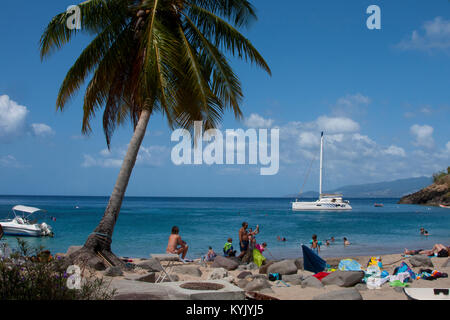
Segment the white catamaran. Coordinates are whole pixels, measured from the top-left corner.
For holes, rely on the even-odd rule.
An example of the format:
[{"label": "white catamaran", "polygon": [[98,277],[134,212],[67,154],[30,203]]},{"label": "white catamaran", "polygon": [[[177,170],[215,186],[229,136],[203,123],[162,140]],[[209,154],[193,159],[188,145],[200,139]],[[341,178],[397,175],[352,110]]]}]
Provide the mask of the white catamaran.
[{"label": "white catamaran", "polygon": [[292,202],[292,210],[297,211],[327,211],[331,210],[335,211],[346,210],[352,210],[352,208],[349,201],[343,199],[343,194],[326,194],[322,193],[323,160],[324,136],[322,131],[321,138],[320,164],[320,170],[319,193],[319,199],[314,202],[302,202],[297,200],[294,202]]}]

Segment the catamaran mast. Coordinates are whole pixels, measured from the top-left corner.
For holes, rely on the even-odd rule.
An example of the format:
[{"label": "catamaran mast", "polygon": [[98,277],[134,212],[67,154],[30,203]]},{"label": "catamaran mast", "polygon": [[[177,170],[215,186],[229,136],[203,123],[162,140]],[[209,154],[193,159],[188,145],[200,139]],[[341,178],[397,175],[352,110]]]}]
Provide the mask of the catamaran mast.
[{"label": "catamaran mast", "polygon": [[324,145],[323,147],[324,138],[324,134],[322,131],[321,136],[321,143],[320,160],[320,174],[319,191],[319,198],[321,198],[322,194],[322,184],[323,166],[323,151]]}]

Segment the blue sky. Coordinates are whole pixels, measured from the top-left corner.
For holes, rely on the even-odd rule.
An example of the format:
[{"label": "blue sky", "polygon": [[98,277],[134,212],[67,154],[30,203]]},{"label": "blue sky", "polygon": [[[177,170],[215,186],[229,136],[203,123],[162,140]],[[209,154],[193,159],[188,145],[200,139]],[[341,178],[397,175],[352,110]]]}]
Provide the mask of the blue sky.
[{"label": "blue sky", "polygon": [[[258,165],[230,166],[221,165],[175,166],[170,159],[170,152],[175,143],[170,141],[170,132],[164,119],[158,114],[151,119],[142,150],[127,191],[128,196],[282,196],[299,191],[312,160],[313,165],[305,190],[318,190],[318,161],[313,161],[318,156],[320,131],[325,129],[325,190],[344,185],[383,181],[431,174],[450,165],[450,0],[423,1],[283,1],[274,5],[273,1],[254,1],[259,18],[245,34],[265,57],[273,72],[272,78],[253,66],[234,60],[233,65],[243,84],[245,98],[242,108],[246,119],[238,123],[230,113],[224,117],[222,129],[267,127],[280,129],[280,170],[276,176],[260,176]],[[39,39],[49,19],[77,1],[48,0],[39,2],[28,1],[25,7],[23,3],[11,1],[1,3],[0,20],[1,49],[0,55],[0,194],[63,195],[110,195],[118,172],[120,161],[132,134],[131,125],[118,129],[113,138],[111,152],[107,152],[100,116],[93,121],[93,132],[88,138],[81,135],[82,104],[83,90],[75,97],[64,112],[56,112],[55,103],[58,90],[65,74],[90,38],[83,35],[42,63],[39,57]],[[381,30],[369,30],[366,26],[366,9],[371,3],[381,7]]]}]

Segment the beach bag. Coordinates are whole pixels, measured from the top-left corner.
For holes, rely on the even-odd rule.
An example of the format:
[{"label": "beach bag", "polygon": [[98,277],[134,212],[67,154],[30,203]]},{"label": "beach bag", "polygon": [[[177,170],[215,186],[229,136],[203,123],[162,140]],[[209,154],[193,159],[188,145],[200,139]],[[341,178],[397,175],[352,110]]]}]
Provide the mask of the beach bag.
[{"label": "beach bag", "polygon": [[411,279],[416,279],[416,275],[410,267],[404,262],[402,262],[400,266],[395,268],[394,271],[394,275],[396,275],[403,272],[408,272],[410,275]]},{"label": "beach bag", "polygon": [[278,273],[270,273],[268,276],[269,280],[272,281],[282,280],[282,275]]},{"label": "beach bag", "polygon": [[253,261],[258,267],[262,267],[261,266],[266,259],[261,253],[258,249],[253,249]]}]

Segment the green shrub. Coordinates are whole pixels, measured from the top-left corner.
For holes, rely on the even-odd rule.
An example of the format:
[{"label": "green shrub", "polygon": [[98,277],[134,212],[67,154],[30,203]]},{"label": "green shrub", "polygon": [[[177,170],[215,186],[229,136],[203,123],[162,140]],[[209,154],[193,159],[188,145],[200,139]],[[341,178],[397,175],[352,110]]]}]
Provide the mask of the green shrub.
[{"label": "green shrub", "polygon": [[0,259],[0,301],[3,300],[111,300],[115,292],[109,289],[104,280],[96,277],[92,274],[89,276],[84,275],[79,289],[69,289],[67,283],[69,276],[64,268],[62,259],[55,258],[51,257],[50,252],[42,249],[30,249],[25,241],[17,239],[19,249],[7,259]]}]

